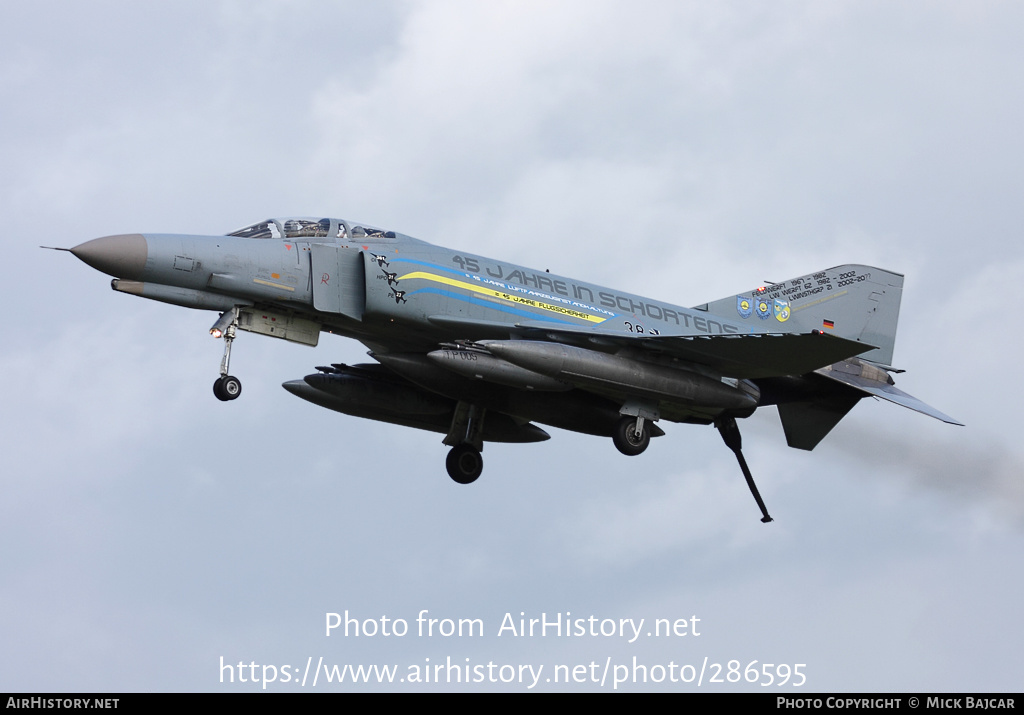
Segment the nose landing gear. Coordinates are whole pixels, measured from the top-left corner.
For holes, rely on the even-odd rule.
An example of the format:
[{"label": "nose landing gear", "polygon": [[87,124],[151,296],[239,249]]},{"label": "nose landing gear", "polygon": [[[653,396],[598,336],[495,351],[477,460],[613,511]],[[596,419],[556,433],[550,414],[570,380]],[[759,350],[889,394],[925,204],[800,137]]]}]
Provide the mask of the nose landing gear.
[{"label": "nose landing gear", "polygon": [[229,370],[231,347],[236,334],[239,310],[236,306],[232,310],[224,312],[210,330],[210,334],[216,337],[223,337],[225,344],[220,370],[220,377],[214,382],[213,389],[214,394],[220,401],[230,401],[236,399],[240,396],[242,389],[241,383],[239,379],[228,374]]}]

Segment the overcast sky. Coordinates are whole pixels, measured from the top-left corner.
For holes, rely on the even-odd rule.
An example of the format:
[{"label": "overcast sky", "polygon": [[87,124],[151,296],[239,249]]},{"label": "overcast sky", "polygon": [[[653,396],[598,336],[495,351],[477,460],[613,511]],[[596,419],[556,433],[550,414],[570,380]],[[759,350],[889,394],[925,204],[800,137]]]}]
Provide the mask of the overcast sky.
[{"label": "overcast sky", "polygon": [[[1020,689],[1024,542],[1024,451],[1020,442],[1019,318],[1024,206],[1024,7],[1018,3],[465,1],[397,2],[0,2],[0,200],[6,220],[6,329],[0,343],[0,485],[0,691],[255,690],[259,685],[222,682],[221,663],[303,667],[308,663],[415,666],[444,663],[545,668],[536,690],[611,690],[611,682],[555,684],[554,667],[713,664],[805,664],[802,688],[726,682],[624,684],[638,691],[994,691]],[[279,387],[325,363],[366,360],[359,343],[325,334],[315,350],[243,333],[235,343],[231,370],[245,385],[241,400],[222,404],[210,394],[223,347],[206,332],[216,316],[113,293],[106,278],[69,255],[39,250],[123,232],[220,233],[274,215],[340,216],[394,229],[426,240],[688,306],[843,263],[867,263],[906,274],[895,360],[898,386],[967,424],[957,428],[887,403],[863,400],[813,453],[789,449],[773,407],[741,423],[746,455],[775,523],[763,525],[733,457],[712,428],[669,424],[644,456],[626,459],[606,440],[561,431],[541,445],[487,445],[484,476],[469,488],[450,482],[439,435],[342,416],[297,399]],[[498,637],[502,618],[521,614],[604,619],[699,619],[699,637]],[[361,619],[406,619],[405,637],[325,637],[325,613],[347,611]],[[415,618],[425,608],[431,617],[481,619],[483,637],[418,637]],[[527,690],[512,683],[317,685],[315,689]],[[311,691],[292,680],[267,690]]]}]

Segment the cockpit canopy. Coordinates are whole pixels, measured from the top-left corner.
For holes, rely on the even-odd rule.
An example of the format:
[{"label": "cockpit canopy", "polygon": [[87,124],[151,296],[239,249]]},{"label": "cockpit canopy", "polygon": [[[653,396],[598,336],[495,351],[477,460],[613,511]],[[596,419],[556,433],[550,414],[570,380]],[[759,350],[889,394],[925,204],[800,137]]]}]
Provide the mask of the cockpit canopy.
[{"label": "cockpit canopy", "polygon": [[300,217],[268,219],[233,231],[225,235],[247,238],[262,239],[290,239],[313,238],[326,239],[330,241],[353,239],[358,240],[365,238],[396,238],[395,232],[387,231],[366,225],[354,225],[341,219]]}]

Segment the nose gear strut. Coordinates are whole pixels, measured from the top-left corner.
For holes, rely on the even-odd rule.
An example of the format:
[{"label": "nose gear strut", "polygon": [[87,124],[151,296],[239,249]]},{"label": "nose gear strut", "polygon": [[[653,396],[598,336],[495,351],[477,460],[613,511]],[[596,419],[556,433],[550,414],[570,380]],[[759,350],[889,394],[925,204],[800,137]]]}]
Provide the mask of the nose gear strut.
[{"label": "nose gear strut", "polygon": [[225,344],[220,370],[220,377],[214,382],[213,389],[214,394],[220,401],[229,401],[240,397],[242,387],[239,379],[228,374],[229,370],[231,347],[236,334],[236,327],[238,323],[239,310],[237,306],[224,312],[210,330],[211,335],[215,337],[223,337]]}]

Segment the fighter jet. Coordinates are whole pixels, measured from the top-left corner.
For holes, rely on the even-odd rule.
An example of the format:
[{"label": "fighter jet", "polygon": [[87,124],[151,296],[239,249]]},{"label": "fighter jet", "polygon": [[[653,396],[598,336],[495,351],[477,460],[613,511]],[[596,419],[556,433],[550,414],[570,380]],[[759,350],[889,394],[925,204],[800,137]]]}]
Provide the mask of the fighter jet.
[{"label": "fighter jet", "polygon": [[711,302],[687,308],[428,243],[400,233],[335,218],[267,219],[223,235],[131,234],[101,237],[67,250],[93,268],[113,276],[113,290],[184,307],[220,312],[209,333],[225,342],[214,395],[224,402],[241,396],[241,381],[229,373],[231,347],[238,329],[315,347],[322,331],[352,338],[367,346],[375,363],[324,366],[305,378],[284,383],[285,390],[312,403],[350,415],[441,433],[450,449],[445,465],[451,478],[462,485],[474,482],[482,474],[484,442],[538,442],[550,437],[537,423],[607,438],[625,455],[640,455],[653,437],[664,436],[658,421],[715,426],[736,457],[765,523],[771,520],[745,461],[737,422],[760,407],[777,406],[789,446],[811,451],[859,400],[872,395],[952,424],[962,424],[894,387],[892,360],[903,281],[901,274],[864,265],[844,265],[757,287]]}]

